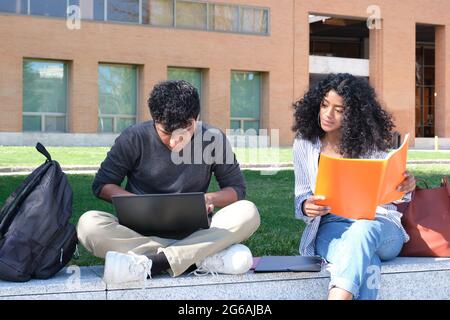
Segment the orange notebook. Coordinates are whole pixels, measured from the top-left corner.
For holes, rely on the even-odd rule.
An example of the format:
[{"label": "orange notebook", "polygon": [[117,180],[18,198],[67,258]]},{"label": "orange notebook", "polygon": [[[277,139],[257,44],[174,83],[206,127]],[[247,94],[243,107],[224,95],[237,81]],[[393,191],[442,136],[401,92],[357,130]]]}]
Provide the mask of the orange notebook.
[{"label": "orange notebook", "polygon": [[403,174],[406,170],[406,166],[409,134],[407,134],[400,148],[391,151],[385,159],[357,159],[339,158],[329,157],[321,153],[316,184],[315,195],[323,195],[327,199],[314,202],[317,204],[330,206],[332,215],[333,214],[352,219],[363,219],[374,220],[377,206],[382,204],[386,204],[402,198],[405,193],[396,191],[396,187],[404,180]]}]

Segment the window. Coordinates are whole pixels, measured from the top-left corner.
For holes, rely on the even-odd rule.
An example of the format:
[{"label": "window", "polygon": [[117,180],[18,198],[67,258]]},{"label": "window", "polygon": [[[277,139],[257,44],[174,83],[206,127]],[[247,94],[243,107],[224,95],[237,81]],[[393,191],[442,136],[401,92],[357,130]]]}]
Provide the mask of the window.
[{"label": "window", "polygon": [[149,4],[145,6],[148,8],[143,10],[143,22],[155,26],[168,26],[172,27],[174,24],[174,4],[173,0],[149,0]]},{"label": "window", "polygon": [[67,17],[66,9],[67,11],[67,0],[30,0],[30,15],[37,15],[57,17]]},{"label": "window", "polygon": [[198,2],[178,1],[176,3],[176,27],[198,29],[207,30],[207,4]]},{"label": "window", "polygon": [[1,12],[5,12],[21,14],[27,14],[27,0],[1,0],[0,3],[0,10]]},{"label": "window", "polygon": [[66,132],[67,88],[67,64],[63,62],[55,61],[32,60],[26,59],[23,64],[23,131],[62,132]]},{"label": "window", "polygon": [[209,6],[209,24],[210,30],[220,31],[224,31],[239,32],[239,6],[211,4]]},{"label": "window", "polygon": [[110,21],[149,25],[153,26],[229,32],[260,34],[269,34],[269,9],[231,4],[224,4],[212,3],[205,0],[84,0],[0,0],[0,11],[21,14],[26,14],[57,17],[63,18],[67,17],[67,7],[75,5],[80,7],[81,19],[103,21]]},{"label": "window", "polygon": [[241,32],[252,33],[259,33],[264,34],[268,33],[268,11],[264,9],[246,7],[240,8],[241,14],[240,18],[241,26]]},{"label": "window", "polygon": [[137,66],[100,64],[99,67],[98,84],[99,88],[99,113],[98,132],[108,133],[115,133],[120,132],[127,127],[136,123],[137,97]]},{"label": "window", "polygon": [[261,74],[257,72],[232,72],[231,77],[231,116],[230,129],[240,129],[244,131],[250,129],[254,129],[257,133],[260,128],[261,91]]}]

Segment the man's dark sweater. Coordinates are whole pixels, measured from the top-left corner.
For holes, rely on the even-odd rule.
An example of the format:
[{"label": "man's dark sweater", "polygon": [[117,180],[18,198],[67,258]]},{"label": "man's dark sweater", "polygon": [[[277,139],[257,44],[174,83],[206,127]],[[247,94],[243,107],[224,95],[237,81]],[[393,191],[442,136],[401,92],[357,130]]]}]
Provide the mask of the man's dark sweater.
[{"label": "man's dark sweater", "polygon": [[[161,140],[152,121],[148,121],[128,128],[121,133],[108,153],[95,177],[92,187],[94,193],[98,198],[104,184],[113,184],[120,185],[126,176],[128,179],[125,189],[130,192],[136,194],[169,193],[207,192],[212,174],[214,174],[219,184],[220,188],[231,187],[236,191],[239,200],[245,199],[245,182],[238,163],[229,143],[224,134],[216,128],[204,124],[200,126],[200,122],[190,143],[178,155],[182,156],[186,150],[191,150],[188,163],[177,164],[172,161],[172,152]],[[221,140],[222,148],[217,148],[211,153],[212,147],[217,145],[212,142]],[[201,139],[208,129],[207,139]],[[205,151],[206,159],[202,156]],[[193,141],[200,141],[199,145]],[[227,154],[231,161],[227,161]],[[196,151],[195,146],[200,146]],[[211,139],[211,131],[214,138]]]}]

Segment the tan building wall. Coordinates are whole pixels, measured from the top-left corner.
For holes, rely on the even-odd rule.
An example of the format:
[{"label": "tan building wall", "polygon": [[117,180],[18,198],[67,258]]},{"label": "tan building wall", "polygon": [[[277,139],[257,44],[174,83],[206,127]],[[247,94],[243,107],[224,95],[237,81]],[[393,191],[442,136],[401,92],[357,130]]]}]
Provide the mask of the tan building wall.
[{"label": "tan building wall", "polygon": [[415,23],[425,23],[438,25],[436,36],[436,131],[440,137],[450,137],[450,14],[450,2],[443,0],[428,1],[422,0],[395,1],[389,0],[332,0],[289,0],[277,1],[261,0],[229,0],[216,2],[252,5],[270,8],[270,35],[266,36],[185,30],[103,22],[82,21],[81,30],[68,30],[65,19],[0,14],[0,132],[20,132],[22,128],[22,64],[24,58],[36,58],[64,60],[69,62],[69,133],[97,133],[98,95],[98,64],[102,62],[139,65],[140,75],[138,121],[144,121],[150,118],[146,103],[148,95],[154,84],[167,78],[167,66],[200,68],[204,70],[204,104],[203,117],[205,121],[224,129],[229,128],[230,104],[230,74],[232,70],[256,71],[263,72],[263,91],[262,128],[280,129],[280,141],[282,145],[291,145],[293,136],[290,130],[292,123],[292,102],[300,97],[308,86],[309,76],[309,32],[308,13],[367,19],[367,7],[374,4],[380,6],[382,19],[382,30],[371,30],[370,41],[370,78],[388,110],[394,114],[399,131],[414,133],[415,81]]}]

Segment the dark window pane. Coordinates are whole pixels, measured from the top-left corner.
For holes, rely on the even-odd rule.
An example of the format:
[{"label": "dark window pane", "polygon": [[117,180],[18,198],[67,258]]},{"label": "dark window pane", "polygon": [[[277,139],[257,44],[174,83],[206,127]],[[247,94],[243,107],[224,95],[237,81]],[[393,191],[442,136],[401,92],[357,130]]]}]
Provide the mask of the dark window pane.
[{"label": "dark window pane", "polygon": [[240,125],[241,121],[235,120],[231,120],[230,123],[230,129],[237,130],[237,129],[241,129]]},{"label": "dark window pane", "polygon": [[418,137],[423,137],[422,130],[422,128],[420,127],[416,127],[415,136]]},{"label": "dark window pane", "polygon": [[0,0],[0,10],[1,12],[5,12],[21,14],[27,14],[27,0]]},{"label": "dark window pane", "polygon": [[136,122],[136,120],[135,119],[123,118],[119,118],[117,124],[117,132],[121,132],[128,127],[135,124]]},{"label": "dark window pane", "polygon": [[113,124],[113,120],[112,118],[100,117],[98,120],[98,132],[107,133],[111,133],[114,131]]},{"label": "dark window pane", "polygon": [[424,90],[424,99],[423,104],[426,106],[434,106],[435,102],[434,87],[425,87]]},{"label": "dark window pane", "polygon": [[135,23],[139,23],[139,0],[109,0],[107,4],[107,20],[110,21],[128,22]]},{"label": "dark window pane", "polygon": [[435,83],[435,68],[433,67],[425,67],[424,70],[424,85],[428,85],[433,86]]},{"label": "dark window pane", "polygon": [[28,116],[24,115],[23,118],[23,131],[41,132],[41,116]]},{"label": "dark window pane", "polygon": [[435,50],[431,48],[426,48],[425,50],[424,48],[425,65],[432,66],[436,65],[435,64]]},{"label": "dark window pane", "polygon": [[312,55],[321,56],[327,56],[349,58],[356,58],[358,59],[363,58],[361,48],[363,42],[353,41],[333,41],[313,40],[310,44],[311,46],[310,51]]},{"label": "dark window pane", "polygon": [[45,131],[48,132],[65,132],[66,130],[66,121],[65,117],[53,116],[46,116],[45,119]]},{"label": "dark window pane", "polygon": [[259,121],[244,121],[244,129],[246,134],[253,134],[257,135],[259,131]]},{"label": "dark window pane", "polygon": [[67,3],[65,0],[30,0],[30,10],[32,15],[52,16],[55,17],[66,17]]}]

